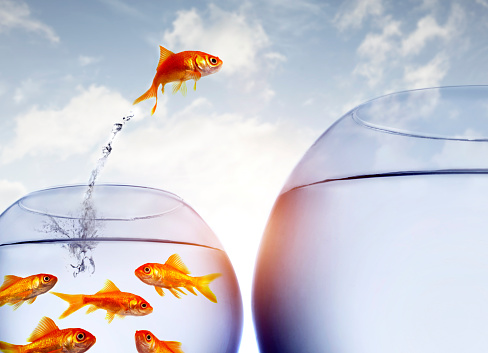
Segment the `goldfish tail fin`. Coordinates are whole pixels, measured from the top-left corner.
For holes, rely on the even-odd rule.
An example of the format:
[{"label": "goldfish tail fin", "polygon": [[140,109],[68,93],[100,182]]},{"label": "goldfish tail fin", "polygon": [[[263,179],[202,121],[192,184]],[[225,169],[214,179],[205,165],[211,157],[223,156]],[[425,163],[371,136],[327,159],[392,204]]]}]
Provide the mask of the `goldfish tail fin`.
[{"label": "goldfish tail fin", "polygon": [[221,276],[221,274],[219,273],[213,273],[215,274],[210,274],[205,276],[199,277],[197,277],[196,286],[195,286],[198,291],[203,294],[206,298],[215,303],[217,303],[217,299],[214,293],[210,290],[209,285],[212,281]]},{"label": "goldfish tail fin", "polygon": [[62,319],[80,309],[85,305],[83,302],[83,295],[81,294],[76,295],[64,294],[55,292],[51,292],[51,293],[68,302],[69,306],[67,310],[63,312],[59,319]]},{"label": "goldfish tail fin", "polygon": [[6,353],[19,353],[20,351],[20,347],[22,346],[10,344],[2,341],[0,341],[0,351]]},{"label": "goldfish tail fin", "polygon": [[133,102],[133,105],[137,104],[140,102],[148,99],[154,97],[157,99],[157,86],[153,83],[149,89],[142,95]]}]

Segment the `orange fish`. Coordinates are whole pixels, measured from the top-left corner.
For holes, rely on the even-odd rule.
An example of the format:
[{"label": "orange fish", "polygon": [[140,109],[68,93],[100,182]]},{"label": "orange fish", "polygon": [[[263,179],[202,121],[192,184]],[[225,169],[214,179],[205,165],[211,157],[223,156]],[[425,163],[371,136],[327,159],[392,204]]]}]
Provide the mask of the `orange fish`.
[{"label": "orange fish", "polygon": [[184,353],[181,349],[181,343],[176,341],[162,341],[153,335],[150,331],[144,330],[140,330],[135,332],[135,339],[137,351],[140,353]]},{"label": "orange fish", "polygon": [[30,343],[26,345],[15,345],[0,341],[0,351],[6,353],[80,353],[85,352],[95,344],[96,338],[92,334],[85,330],[78,328],[69,328],[60,330],[51,318],[43,317],[36,328],[27,340]]},{"label": "orange fish", "polygon": [[153,310],[149,303],[139,296],[130,293],[122,292],[117,288],[113,282],[107,280],[104,287],[100,291],[93,295],[88,295],[78,294],[74,295],[51,292],[55,295],[69,303],[69,308],[58,318],[62,319],[85,306],[90,305],[86,313],[86,315],[98,309],[107,310],[106,318],[110,324],[116,315],[121,318],[129,315],[134,316],[142,316],[150,314]]},{"label": "orange fish", "polygon": [[219,273],[215,273],[200,277],[195,277],[189,276],[190,272],[178,254],[173,254],[168,259],[165,264],[153,263],[146,263],[135,270],[135,275],[144,283],[155,286],[156,292],[162,296],[164,295],[162,288],[168,289],[175,297],[180,298],[179,292],[186,295],[179,287],[185,288],[196,296],[193,286],[207,298],[212,302],[217,303],[216,295],[209,289],[209,283],[222,275]]},{"label": "orange fish", "polygon": [[50,274],[36,274],[24,278],[11,275],[4,276],[4,281],[0,289],[0,307],[6,304],[13,305],[15,310],[26,301],[30,305],[36,300],[37,296],[50,290],[57,282],[57,277]]},{"label": "orange fish", "polygon": [[186,95],[186,86],[185,81],[192,79],[195,81],[194,90],[196,90],[196,83],[200,78],[217,72],[221,69],[223,62],[218,57],[199,51],[184,51],[176,54],[160,46],[160,58],[152,84],[148,91],[135,100],[133,104],[136,104],[144,100],[154,97],[156,98],[156,102],[151,112],[151,116],[155,112],[157,105],[157,92],[159,85],[163,85],[161,90],[164,95],[164,85],[170,82],[174,82],[173,87],[173,93],[176,93],[181,88],[182,95]]}]

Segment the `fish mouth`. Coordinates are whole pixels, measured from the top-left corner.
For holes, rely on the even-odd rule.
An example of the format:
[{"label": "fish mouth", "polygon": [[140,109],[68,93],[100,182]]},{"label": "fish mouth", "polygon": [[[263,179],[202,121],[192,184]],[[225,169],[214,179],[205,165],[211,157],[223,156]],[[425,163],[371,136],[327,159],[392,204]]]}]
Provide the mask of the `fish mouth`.
[{"label": "fish mouth", "polygon": [[93,346],[96,342],[96,338],[94,336],[93,338],[84,342],[83,349],[84,349],[83,352],[87,350]]}]

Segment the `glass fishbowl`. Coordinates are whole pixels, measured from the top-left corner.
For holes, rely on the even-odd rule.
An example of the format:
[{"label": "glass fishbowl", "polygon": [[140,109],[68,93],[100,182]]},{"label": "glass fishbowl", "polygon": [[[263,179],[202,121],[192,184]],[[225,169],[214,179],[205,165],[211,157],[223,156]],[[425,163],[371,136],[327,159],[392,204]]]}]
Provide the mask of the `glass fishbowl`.
[{"label": "glass fishbowl", "polygon": [[[153,188],[122,185],[72,185],[52,188],[31,193],[17,201],[0,216],[0,283],[4,281],[0,291],[0,334],[1,348],[8,344],[25,345],[52,329],[52,322],[60,330],[73,328],[85,330],[76,339],[86,340],[92,334],[97,341],[88,348],[88,352],[220,352],[234,353],[238,351],[242,329],[242,303],[238,282],[229,258],[214,233],[192,208],[176,195]],[[30,336],[38,325],[41,329],[37,335]]]},{"label": "glass fishbowl", "polygon": [[488,85],[423,89],[396,93],[369,101],[353,109],[331,126],[309,149],[290,175],[275,203],[262,239],[255,270],[252,305],[258,344],[262,353],[281,352],[380,353],[403,352],[427,353],[438,352],[488,352],[488,193]]}]

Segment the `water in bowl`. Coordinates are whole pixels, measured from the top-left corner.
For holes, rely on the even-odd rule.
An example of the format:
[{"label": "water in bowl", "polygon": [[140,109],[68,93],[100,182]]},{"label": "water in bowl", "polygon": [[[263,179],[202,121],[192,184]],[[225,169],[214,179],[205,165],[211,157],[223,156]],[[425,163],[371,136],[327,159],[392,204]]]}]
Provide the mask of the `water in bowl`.
[{"label": "water in bowl", "polygon": [[267,352],[343,352],[366,353],[397,352],[488,352],[488,338],[485,333],[488,328],[488,219],[485,206],[488,193],[488,174],[484,172],[447,172],[437,173],[386,174],[329,181],[291,190],[279,197],[270,218],[262,245],[266,252],[261,254],[254,284],[254,318],[261,350]]}]

